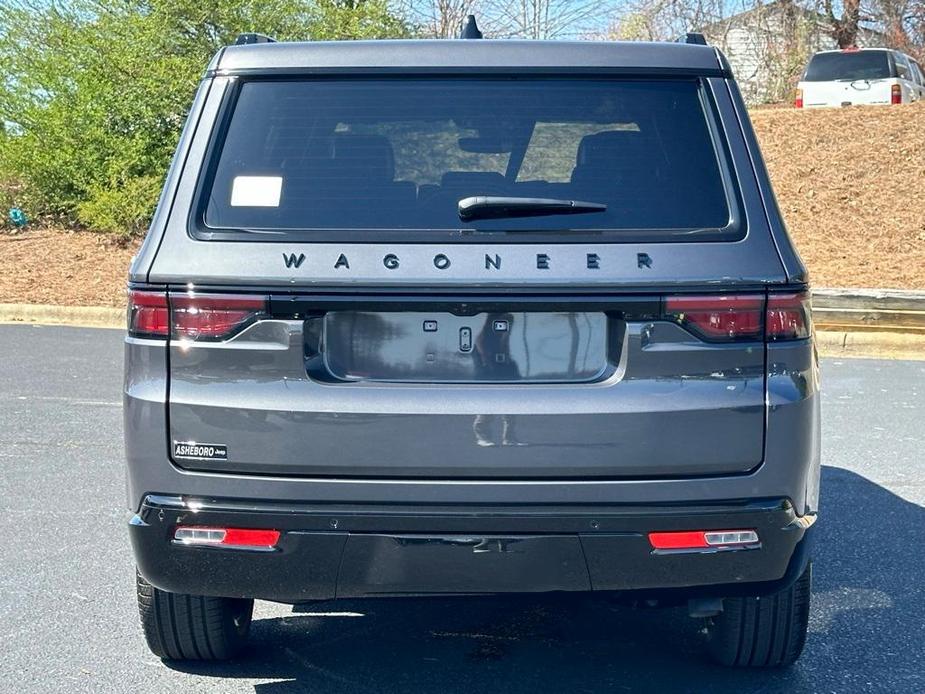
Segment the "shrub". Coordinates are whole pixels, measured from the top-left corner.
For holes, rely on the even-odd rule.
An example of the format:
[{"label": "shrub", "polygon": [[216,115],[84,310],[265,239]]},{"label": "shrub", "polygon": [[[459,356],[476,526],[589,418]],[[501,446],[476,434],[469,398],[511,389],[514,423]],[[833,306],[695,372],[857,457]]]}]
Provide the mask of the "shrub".
[{"label": "shrub", "polygon": [[367,38],[402,35],[409,30],[390,14],[384,0],[76,0],[42,4],[24,0],[0,3],[0,123],[6,124],[0,138],[0,179],[22,184],[13,201],[33,216],[47,216],[104,231],[130,235],[146,228],[199,78],[212,55],[244,31],[258,31],[284,38]]},{"label": "shrub", "polygon": [[163,180],[161,176],[136,176],[130,178],[122,184],[115,184],[103,187],[93,187],[89,189],[87,200],[77,203],[77,218],[82,225],[92,229],[127,236],[142,233],[147,227],[155,208]]}]

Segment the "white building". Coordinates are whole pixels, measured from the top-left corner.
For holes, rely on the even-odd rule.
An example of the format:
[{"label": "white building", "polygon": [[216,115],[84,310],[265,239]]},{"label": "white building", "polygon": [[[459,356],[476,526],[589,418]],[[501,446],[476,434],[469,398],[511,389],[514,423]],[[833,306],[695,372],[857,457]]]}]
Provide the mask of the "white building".
[{"label": "white building", "polygon": [[[710,43],[722,49],[729,61],[746,101],[753,104],[775,102],[788,100],[811,55],[817,51],[838,48],[831,34],[831,25],[826,15],[797,6],[792,0],[775,1],[735,15],[700,29]],[[862,27],[858,34],[857,47],[875,47],[884,45],[884,36],[878,32]]]}]

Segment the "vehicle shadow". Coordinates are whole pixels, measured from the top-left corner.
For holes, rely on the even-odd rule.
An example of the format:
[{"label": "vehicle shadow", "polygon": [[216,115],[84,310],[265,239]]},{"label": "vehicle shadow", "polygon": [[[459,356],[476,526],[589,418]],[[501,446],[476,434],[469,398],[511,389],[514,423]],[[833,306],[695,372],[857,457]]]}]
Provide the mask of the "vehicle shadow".
[{"label": "vehicle shadow", "polygon": [[248,656],[233,664],[167,664],[177,670],[207,677],[250,678],[276,681],[254,685],[259,694],[287,692],[537,692],[689,691],[703,692],[844,691],[925,691],[922,645],[925,641],[925,554],[920,549],[925,533],[925,510],[858,475],[839,468],[823,468],[823,504],[816,545],[812,616],[807,650],[798,665],[783,671],[736,671],[713,666],[703,657],[701,625],[680,609],[651,610],[622,607],[601,596],[540,596],[355,600],[312,605],[283,618],[256,620]]}]

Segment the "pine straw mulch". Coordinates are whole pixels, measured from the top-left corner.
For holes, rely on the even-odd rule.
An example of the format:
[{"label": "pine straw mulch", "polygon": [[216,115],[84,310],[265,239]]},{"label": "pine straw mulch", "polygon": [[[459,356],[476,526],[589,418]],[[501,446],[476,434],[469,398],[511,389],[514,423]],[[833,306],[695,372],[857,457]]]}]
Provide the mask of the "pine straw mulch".
[{"label": "pine straw mulch", "polygon": [[925,289],[925,102],[904,106],[806,110],[788,109],[759,109],[751,114],[784,217],[816,287],[865,287]]},{"label": "pine straw mulch", "polygon": [[125,287],[128,267],[141,242],[137,239],[121,245],[108,235],[89,232],[73,232],[54,229],[37,229],[15,234],[0,233],[0,303],[16,303],[109,306],[123,306],[125,302]]},{"label": "pine straw mulch", "polygon": [[[785,219],[816,287],[867,287],[925,289],[925,102],[903,107],[857,107],[806,111],[789,108],[757,108],[751,114]],[[37,228],[18,234],[0,233],[0,303],[31,303],[112,306],[124,305],[126,270],[141,241],[136,239],[123,244],[104,234]]]}]

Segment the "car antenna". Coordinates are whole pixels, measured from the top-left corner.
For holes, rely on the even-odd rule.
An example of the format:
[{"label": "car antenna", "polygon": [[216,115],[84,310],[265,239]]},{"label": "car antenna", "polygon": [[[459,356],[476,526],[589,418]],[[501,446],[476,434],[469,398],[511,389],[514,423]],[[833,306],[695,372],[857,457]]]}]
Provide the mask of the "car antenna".
[{"label": "car antenna", "polygon": [[233,45],[249,45],[269,43],[277,43],[274,38],[262,34],[254,33],[243,33],[238,35]]},{"label": "car antenna", "polygon": [[471,14],[467,16],[465,25],[460,35],[460,39],[483,39],[483,32],[478,28],[475,16]]},{"label": "car antenna", "polygon": [[704,35],[705,34],[694,32],[688,32],[675,40],[676,43],[683,43],[695,45],[709,45]]}]

